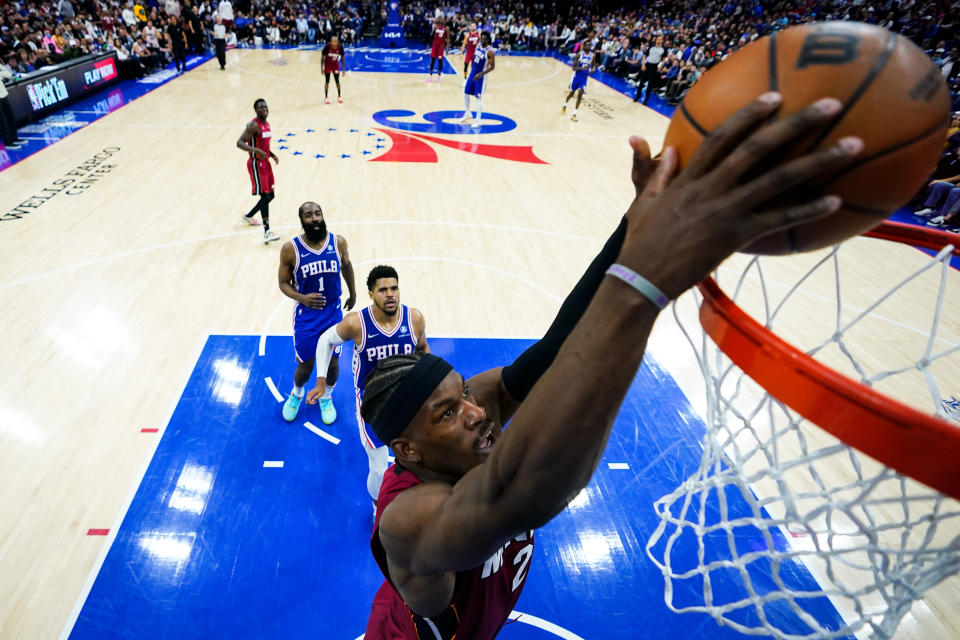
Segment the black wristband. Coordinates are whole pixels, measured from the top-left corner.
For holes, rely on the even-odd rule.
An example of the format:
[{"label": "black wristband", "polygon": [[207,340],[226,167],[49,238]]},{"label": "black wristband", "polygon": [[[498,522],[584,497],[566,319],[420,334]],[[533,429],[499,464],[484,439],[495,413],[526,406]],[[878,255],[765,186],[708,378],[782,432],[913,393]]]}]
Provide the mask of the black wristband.
[{"label": "black wristband", "polygon": [[537,381],[552,363],[561,346],[582,316],[604,278],[606,271],[615,261],[620,252],[625,237],[627,224],[624,217],[600,252],[594,259],[570,294],[566,298],[552,324],[543,337],[527,349],[511,364],[503,368],[501,378],[504,386],[512,398],[518,401],[523,401]]}]

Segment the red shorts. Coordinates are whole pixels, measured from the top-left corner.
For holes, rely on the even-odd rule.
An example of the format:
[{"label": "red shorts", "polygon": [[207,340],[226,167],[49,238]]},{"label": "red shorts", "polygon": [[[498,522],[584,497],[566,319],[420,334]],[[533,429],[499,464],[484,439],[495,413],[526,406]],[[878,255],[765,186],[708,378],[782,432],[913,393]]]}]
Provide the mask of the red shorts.
[{"label": "red shorts", "polygon": [[339,62],[332,64],[325,64],[323,67],[323,73],[326,74],[333,73],[340,74],[341,70]]},{"label": "red shorts", "polygon": [[475,47],[471,48],[468,47],[465,52],[464,57],[464,61],[472,64],[476,48]]},{"label": "red shorts", "polygon": [[263,160],[250,158],[247,162],[247,167],[252,186],[252,195],[258,195],[273,192],[274,188],[274,175],[269,160]]},{"label": "red shorts", "polygon": [[433,44],[431,52],[431,58],[444,58],[444,50],[445,48],[443,44]]}]

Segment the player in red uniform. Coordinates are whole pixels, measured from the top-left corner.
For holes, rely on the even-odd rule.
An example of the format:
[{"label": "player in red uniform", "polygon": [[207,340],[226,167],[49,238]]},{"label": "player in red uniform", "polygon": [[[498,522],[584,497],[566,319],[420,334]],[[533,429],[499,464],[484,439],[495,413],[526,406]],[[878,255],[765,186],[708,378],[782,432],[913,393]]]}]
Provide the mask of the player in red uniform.
[{"label": "player in red uniform", "polygon": [[328,44],[323,47],[322,54],[322,64],[325,77],[325,84],[324,88],[325,96],[325,104],[329,104],[328,92],[331,73],[333,74],[338,94],[338,103],[342,103],[340,80],[340,75],[342,70],[343,50],[340,44],[337,36],[332,36]]},{"label": "player in red uniform", "polygon": [[438,75],[435,82],[439,82],[442,71],[445,49],[448,47],[450,38],[450,29],[445,24],[444,17],[438,17],[434,23],[433,32],[433,40],[431,52],[430,75],[427,82],[433,81],[433,72],[434,64],[438,62]]},{"label": "player in red uniform", "polygon": [[[750,103],[711,132],[679,175],[677,150],[668,146],[655,163],[644,140],[632,136],[635,196],[619,226],[564,303],[546,335],[508,366],[492,369],[465,380],[446,361],[433,355],[399,355],[380,360],[365,382],[362,416],[394,453],[397,464],[385,474],[370,548],[387,581],[375,595],[365,640],[435,639],[492,640],[503,626],[524,584],[533,552],[532,530],[549,522],[586,486],[601,460],[617,413],[642,361],[648,336],[662,307],[713,271],[729,254],[774,231],[826,217],[841,208],[841,199],[813,188],[853,165],[864,144],[855,137],[782,163],[769,162],[801,138],[829,125],[843,105],[828,98],[765,127],[782,103],[781,95],[771,92]],[[785,193],[802,194],[799,199],[782,200]]]},{"label": "player in red uniform", "polygon": [[254,102],[256,118],[249,122],[237,142],[237,147],[248,153],[247,167],[252,186],[252,194],[261,196],[256,205],[241,219],[249,225],[260,225],[253,217],[259,210],[264,228],[264,244],[278,240],[279,236],[269,229],[269,204],[274,198],[274,175],[269,161],[271,157],[277,165],[280,159],[270,150],[271,130],[267,118],[269,111],[265,100],[261,98]]},{"label": "player in red uniform", "polygon": [[473,59],[476,48],[480,40],[480,35],[477,29],[477,25],[475,22],[470,24],[469,32],[465,34],[463,42],[461,47],[464,51],[464,79],[466,80],[468,73],[468,69],[470,64]]}]

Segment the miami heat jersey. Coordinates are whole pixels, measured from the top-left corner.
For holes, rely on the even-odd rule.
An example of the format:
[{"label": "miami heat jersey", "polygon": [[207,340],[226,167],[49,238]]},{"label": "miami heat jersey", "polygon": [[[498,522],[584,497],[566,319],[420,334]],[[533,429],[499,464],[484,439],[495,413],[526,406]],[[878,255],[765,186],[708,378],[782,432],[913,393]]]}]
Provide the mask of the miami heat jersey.
[{"label": "miami heat jersey", "polygon": [[480,40],[479,32],[470,32],[467,36],[465,56],[469,62],[472,57]]},{"label": "miami heat jersey", "polygon": [[335,47],[327,43],[322,51],[325,56],[324,60],[323,69],[324,73],[329,73],[341,70],[341,62],[343,51],[342,46],[339,44]]},{"label": "miami heat jersey", "polygon": [[268,161],[270,154],[271,128],[267,121],[260,121],[258,117],[252,121],[258,126],[258,133],[255,135],[252,146],[263,151],[267,154],[267,158],[261,159],[257,158],[251,151],[250,156],[252,160]]},{"label": "miami heat jersey", "polygon": [[441,51],[445,47],[446,43],[446,39],[447,27],[438,25],[434,27],[433,36],[433,48],[435,49],[440,48]]},{"label": "miami heat jersey", "polygon": [[311,249],[301,236],[294,237],[292,241],[296,253],[294,276],[297,291],[302,294],[321,293],[327,302],[323,309],[312,309],[298,303],[295,308],[295,324],[325,326],[338,322],[342,319],[341,300],[341,260],[337,246],[335,233],[328,231],[326,243],[318,250]]},{"label": "miami heat jersey", "polygon": [[518,599],[526,580],[534,546],[534,531],[528,531],[504,542],[491,557],[480,566],[470,570],[457,572],[453,599],[449,607],[441,614],[425,618],[410,612],[390,580],[385,552],[379,538],[379,523],[383,511],[401,492],[422,482],[411,472],[395,464],[387,470],[379,493],[374,530],[371,540],[371,550],[378,565],[386,579],[375,596],[365,636],[366,640],[423,639],[451,640],[455,637],[472,640],[492,640],[502,628]]},{"label": "miami heat jersey", "polygon": [[353,370],[355,386],[359,397],[362,398],[365,380],[379,360],[395,355],[410,354],[416,349],[417,340],[411,315],[407,306],[400,304],[398,312],[400,317],[394,329],[387,333],[376,321],[372,314],[372,307],[367,307],[359,311],[363,332],[362,340],[354,342]]}]

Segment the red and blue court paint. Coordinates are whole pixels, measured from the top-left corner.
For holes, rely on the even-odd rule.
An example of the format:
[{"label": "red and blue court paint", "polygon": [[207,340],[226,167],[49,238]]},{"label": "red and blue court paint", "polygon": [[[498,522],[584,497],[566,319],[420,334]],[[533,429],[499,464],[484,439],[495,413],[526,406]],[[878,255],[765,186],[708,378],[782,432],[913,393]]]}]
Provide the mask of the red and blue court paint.
[{"label": "red and blue court paint", "polygon": [[[139,487],[72,626],[69,638],[314,638],[355,640],[363,633],[373,596],[383,579],[368,550],[373,516],[365,485],[367,462],[359,441],[347,349],[341,360],[342,377],[333,394],[339,419],[322,430],[318,407],[304,406],[296,422],[283,421],[280,402],[291,384],[295,361],[290,337],[267,337],[261,357],[256,336],[209,336]],[[665,608],[661,573],[648,559],[643,546],[658,522],[651,504],[697,468],[703,426],[670,376],[647,359],[631,387],[602,460],[590,484],[563,513],[536,534],[538,542],[526,586],[517,606],[517,621],[506,625],[500,638],[534,640],[553,638],[610,640],[643,638],[732,640],[743,637],[700,614],[677,615]],[[511,361],[531,342],[527,340],[431,338],[431,348],[467,376]],[[818,589],[805,567],[794,564],[780,567],[780,578],[799,588]],[[839,616],[825,597],[809,599],[810,613],[826,625],[839,625]],[[713,581],[714,598],[723,598],[742,591],[736,572]],[[750,572],[758,590],[771,583],[765,566],[753,565]],[[675,599],[682,603],[700,591],[702,584],[681,585]],[[730,511],[746,508],[733,492],[728,497]],[[760,534],[737,540],[745,547],[760,543]],[[804,634],[807,626],[795,619],[795,633]],[[715,540],[719,554],[727,540]],[[696,548],[686,549],[693,563]]]}]

